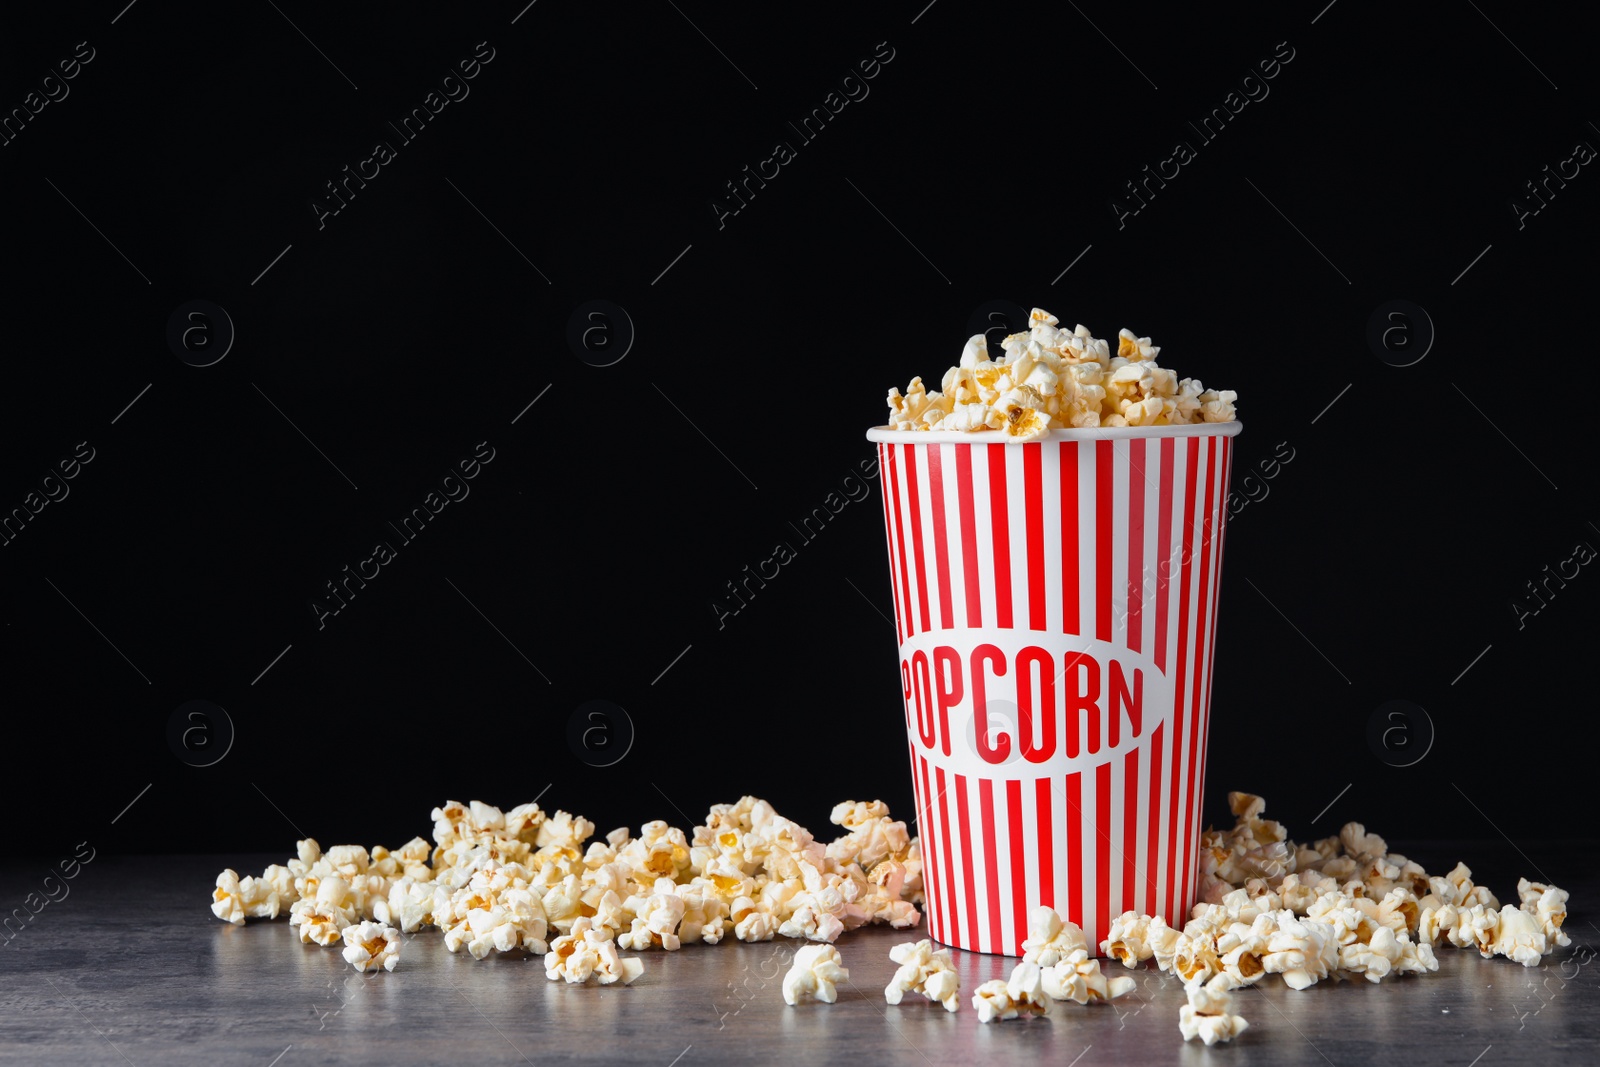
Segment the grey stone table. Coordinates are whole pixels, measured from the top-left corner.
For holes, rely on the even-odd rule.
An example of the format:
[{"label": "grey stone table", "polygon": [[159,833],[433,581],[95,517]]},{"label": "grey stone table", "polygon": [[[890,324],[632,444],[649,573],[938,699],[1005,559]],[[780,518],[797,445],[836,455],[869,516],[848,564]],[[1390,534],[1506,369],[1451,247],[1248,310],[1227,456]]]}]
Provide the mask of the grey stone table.
[{"label": "grey stone table", "polygon": [[[1328,982],[1297,993],[1273,978],[1235,997],[1251,1029],[1234,1043],[1209,1049],[1181,1040],[1176,1023],[1182,987],[1153,969],[1139,970],[1137,992],[1107,1007],[1058,1004],[1049,1018],[980,1025],[968,999],[972,987],[1009,971],[1007,959],[957,951],[964,1005],[955,1015],[918,999],[891,1008],[881,994],[894,969],[887,949],[916,932],[872,929],[845,934],[838,943],[852,977],[835,1005],[785,1006],[779,987],[796,942],[737,943],[645,954],[646,973],[630,987],[574,987],[546,980],[540,959],[511,956],[478,961],[445,951],[437,930],[410,939],[395,972],[362,978],[332,950],[301,944],[283,920],[233,927],[213,919],[207,907],[214,874],[224,865],[254,872],[280,856],[97,857],[79,870],[64,898],[47,904],[0,945],[0,1064],[208,1065],[620,1063],[688,1067],[710,1063],[1105,1064],[1432,1064],[1600,1063],[1599,883],[1594,843],[1521,844],[1526,858],[1499,841],[1401,848],[1434,871],[1463,857],[1503,899],[1514,899],[1514,877],[1538,866],[1572,892],[1571,945],[1533,969],[1445,947],[1439,973],[1383,982]],[[48,864],[7,860],[0,882],[6,912],[40,888]]]}]

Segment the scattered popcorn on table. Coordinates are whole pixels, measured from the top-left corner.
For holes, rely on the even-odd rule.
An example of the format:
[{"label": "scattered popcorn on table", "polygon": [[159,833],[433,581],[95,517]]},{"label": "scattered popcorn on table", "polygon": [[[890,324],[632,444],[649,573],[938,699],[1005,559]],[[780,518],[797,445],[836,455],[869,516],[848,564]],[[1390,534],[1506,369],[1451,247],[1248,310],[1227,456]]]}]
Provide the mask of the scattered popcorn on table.
[{"label": "scattered popcorn on table", "polygon": [[1198,1036],[1207,1046],[1229,1041],[1243,1032],[1249,1025],[1245,1019],[1231,1013],[1231,979],[1224,975],[1218,975],[1203,983],[1190,983],[1185,988],[1187,1003],[1180,1008],[1179,1026],[1184,1040],[1189,1041]]},{"label": "scattered popcorn on table", "polygon": [[948,949],[934,950],[930,938],[919,941],[902,943],[891,948],[889,955],[892,961],[900,965],[884,992],[888,1004],[899,1005],[907,992],[920,993],[930,1000],[940,1003],[951,1013],[959,1009],[959,975],[955,969]]},{"label": "scattered popcorn on table", "polygon": [[[785,1002],[835,1002],[837,982],[850,976],[831,941],[871,922],[899,928],[919,925],[924,879],[920,844],[880,801],[839,803],[829,818],[845,832],[825,843],[757,797],[711,807],[704,823],[686,831],[658,820],[595,837],[593,822],[562,810],[548,816],[533,802],[504,811],[486,803],[449,801],[432,811],[433,844],[418,836],[397,849],[296,841],[295,856],[252,877],[223,870],[210,897],[213,914],[234,925],[285,914],[303,942],[343,946],[343,957],[361,971],[394,970],[403,933],[438,927],[447,950],[479,958],[514,951],[543,955],[548,977],[572,983],[629,984],[643,972],[643,962],[618,950],[672,950],[697,942],[807,938],[782,984]],[[1434,947],[1448,944],[1533,967],[1558,947],[1568,947],[1566,890],[1520,878],[1516,904],[1504,905],[1459,862],[1446,875],[1432,875],[1357,822],[1313,843],[1294,842],[1254,794],[1230,793],[1233,828],[1203,831],[1196,871],[1199,901],[1181,926],[1130,910],[1114,918],[1099,951],[1133,969],[1148,961],[1184,980],[1187,998],[1179,1019],[1185,1040],[1227,1041],[1247,1026],[1229,1007],[1229,991],[1278,975],[1298,991],[1330,978],[1378,981],[1440,969]],[[915,383],[902,402],[936,424],[974,406],[1000,419],[993,405],[1014,404],[1035,412],[1065,396],[1075,425],[1101,425],[1097,404],[1112,396],[1127,420],[1152,416],[1143,403],[1172,386],[1170,373],[1154,363],[1158,348],[1124,331],[1114,360],[1105,342],[1055,329],[1056,320],[1036,310],[1030,334],[1006,339],[1007,358],[990,362],[982,336],[973,338],[939,397]],[[1051,1001],[1106,1002],[1134,990],[1134,977],[1104,974],[1078,926],[1042,905],[1030,911],[1022,958],[1007,980],[985,981],[971,996],[982,1022],[1047,1014]],[[896,945],[889,954],[899,968],[884,994],[890,1004],[916,992],[956,1012],[961,981],[948,951],[925,939]],[[1175,388],[1194,418],[1226,403],[1186,380]],[[1058,345],[1058,363],[1032,351]]]},{"label": "scattered popcorn on table", "polygon": [[1234,422],[1236,392],[1207,390],[1197,379],[1181,379],[1154,361],[1161,348],[1125,329],[1120,331],[1115,356],[1106,340],[1094,338],[1082,324],[1071,331],[1059,330],[1057,317],[1036,308],[1030,313],[1028,330],[1004,338],[1001,355],[991,356],[985,335],[974,335],[966,342],[958,365],[945,372],[939,391],[929,393],[920,376],[912,379],[903,396],[897,387],[888,391],[889,427],[896,430],[999,431],[1017,441],[1038,440],[1054,429]]},{"label": "scattered popcorn on table", "polygon": [[397,965],[401,946],[401,933],[392,927],[372,921],[365,921],[341,930],[341,938],[345,945],[342,954],[344,959],[359,971],[394,970]]},{"label": "scattered popcorn on table", "polygon": [[842,966],[842,960],[837,948],[828,944],[806,945],[795,953],[794,960],[782,983],[782,994],[786,1003],[792,1006],[814,1001],[832,1004],[837,999],[836,983],[850,978],[848,969]]},{"label": "scattered popcorn on table", "polygon": [[1044,989],[1042,968],[1036,963],[1025,960],[1015,966],[1008,980],[990,980],[979,985],[971,998],[980,1021],[984,1023],[1049,1014],[1050,1000]]}]

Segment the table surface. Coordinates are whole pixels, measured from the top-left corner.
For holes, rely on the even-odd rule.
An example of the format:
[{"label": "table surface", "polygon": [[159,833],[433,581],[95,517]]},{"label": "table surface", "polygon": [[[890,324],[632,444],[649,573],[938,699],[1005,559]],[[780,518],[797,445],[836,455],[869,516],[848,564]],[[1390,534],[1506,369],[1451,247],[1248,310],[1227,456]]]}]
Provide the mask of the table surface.
[{"label": "table surface", "polygon": [[[545,979],[541,958],[513,955],[480,961],[444,950],[438,930],[410,938],[396,972],[361,977],[332,950],[301,944],[283,920],[236,927],[217,921],[207,909],[212,881],[223,865],[254,872],[281,856],[99,856],[0,949],[0,1064],[255,1064],[261,1067],[368,1062],[391,1064],[595,1062],[688,1067],[710,1063],[1052,1063],[1411,1064],[1600,1063],[1600,967],[1590,966],[1600,939],[1595,843],[1442,843],[1398,849],[1438,871],[1463,857],[1503,900],[1514,899],[1515,877],[1538,864],[1572,893],[1571,945],[1533,969],[1444,946],[1439,973],[1382,982],[1326,982],[1297,993],[1273,977],[1235,995],[1236,1008],[1252,1025],[1238,1040],[1211,1049],[1181,1040],[1177,1024],[1181,985],[1149,965],[1136,971],[1138,990],[1112,1005],[1055,1004],[1049,1018],[980,1025],[968,998],[977,983],[1007,974],[1014,960],[956,950],[964,1004],[955,1015],[917,997],[889,1007],[881,993],[895,969],[887,950],[917,933],[876,927],[847,933],[837,942],[851,975],[834,1005],[785,1006],[780,981],[798,941],[736,942],[644,954],[645,974],[630,987],[576,987]],[[50,863],[7,860],[0,885],[8,909],[39,888]]]}]

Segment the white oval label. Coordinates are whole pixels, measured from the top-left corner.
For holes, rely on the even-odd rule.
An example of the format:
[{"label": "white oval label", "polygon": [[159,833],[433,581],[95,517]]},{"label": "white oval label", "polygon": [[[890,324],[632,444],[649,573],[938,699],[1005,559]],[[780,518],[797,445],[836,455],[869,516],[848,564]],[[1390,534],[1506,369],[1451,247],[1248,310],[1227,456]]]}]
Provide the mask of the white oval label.
[{"label": "white oval label", "polygon": [[1098,766],[1133,748],[1170,716],[1173,696],[1169,679],[1143,654],[1084,636],[1012,629],[984,628],[937,631],[914,636],[900,645],[908,734],[914,751],[948,769],[987,778],[1035,777]]}]

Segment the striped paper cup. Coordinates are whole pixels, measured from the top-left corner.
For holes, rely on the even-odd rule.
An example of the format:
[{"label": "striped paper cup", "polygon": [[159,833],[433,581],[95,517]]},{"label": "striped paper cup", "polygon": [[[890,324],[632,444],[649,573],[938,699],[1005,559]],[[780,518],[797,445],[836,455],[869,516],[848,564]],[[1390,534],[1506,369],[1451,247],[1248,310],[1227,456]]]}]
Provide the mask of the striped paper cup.
[{"label": "striped paper cup", "polygon": [[1194,898],[1219,578],[1232,438],[1242,425],[1233,423],[1056,431],[1044,440],[1016,445],[997,432],[869,430],[878,448],[926,901],[929,935],[944,944],[981,952],[1020,955],[1030,909],[1044,903],[1079,925],[1096,947],[1115,916],[1131,908],[1182,925]]}]

